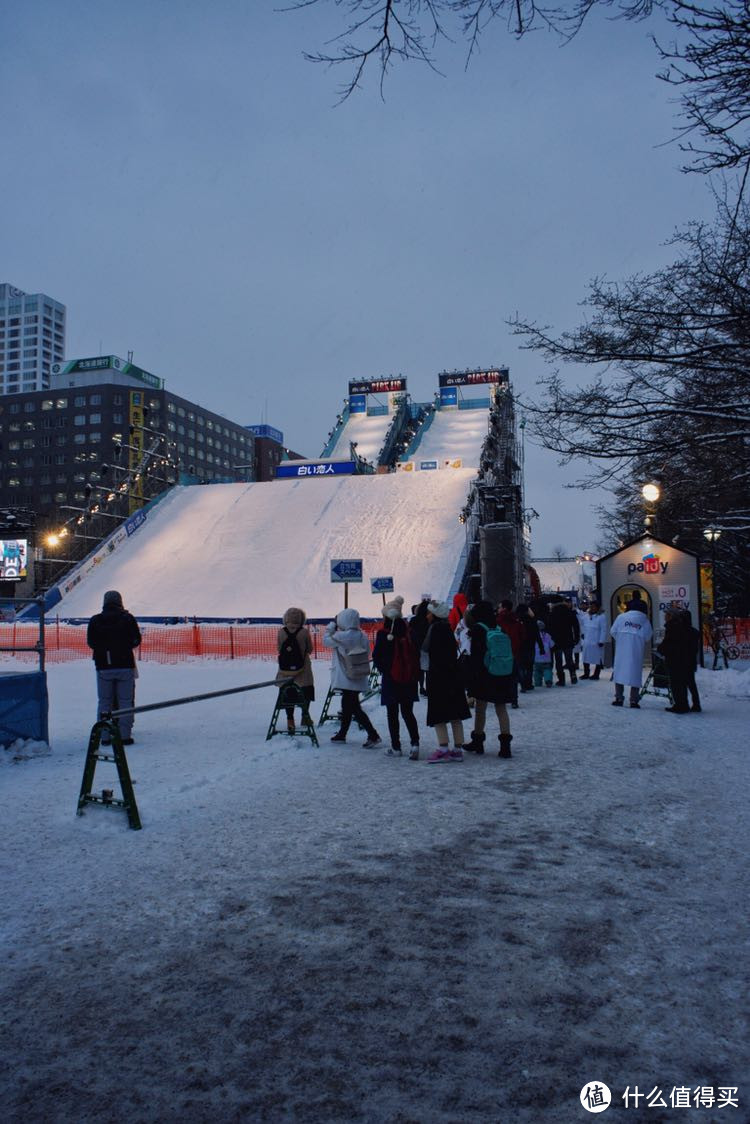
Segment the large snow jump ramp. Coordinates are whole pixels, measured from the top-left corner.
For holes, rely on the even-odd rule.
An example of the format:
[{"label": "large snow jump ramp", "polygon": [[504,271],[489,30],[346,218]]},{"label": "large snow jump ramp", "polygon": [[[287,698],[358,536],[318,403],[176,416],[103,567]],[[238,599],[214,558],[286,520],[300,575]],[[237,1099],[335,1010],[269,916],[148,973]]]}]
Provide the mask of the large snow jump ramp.
[{"label": "large snow jump ramp", "polygon": [[408,610],[425,592],[440,598],[448,596],[465,546],[465,530],[458,518],[476,470],[463,469],[236,484],[177,487],[150,510],[141,526],[109,553],[100,551],[100,561],[82,566],[78,583],[53,609],[62,618],[87,617],[100,610],[105,590],[120,589],[129,610],[139,617],[279,618],[290,604],[302,606],[311,618],[328,617],[343,607],[344,587],[330,582],[331,559],[362,558],[364,582],[349,586],[349,603],[364,616],[379,617],[383,598],[370,592],[370,578],[391,577]]}]

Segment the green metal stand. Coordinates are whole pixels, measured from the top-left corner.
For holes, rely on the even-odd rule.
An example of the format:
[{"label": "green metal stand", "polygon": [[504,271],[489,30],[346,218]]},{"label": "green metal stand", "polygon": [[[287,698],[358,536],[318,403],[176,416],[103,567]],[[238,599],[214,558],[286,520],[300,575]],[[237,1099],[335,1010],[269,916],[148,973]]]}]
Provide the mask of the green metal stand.
[{"label": "green metal stand", "polygon": [[[266,740],[270,740],[275,734],[287,734],[287,736],[295,736],[297,732],[309,738],[314,746],[319,746],[314,724],[309,712],[309,704],[307,698],[302,690],[297,684],[290,682],[280,687],[268,731]],[[302,710],[302,715],[300,729],[293,735],[285,729],[277,730],[278,717],[283,713],[286,721],[285,708],[299,706]]]},{"label": "green metal stand", "polygon": [[[136,802],[133,786],[117,720],[101,720],[94,724],[90,735],[77,809],[77,815],[83,815],[86,804],[97,804],[107,807],[121,808],[127,812],[130,829],[138,830],[142,827]],[[116,766],[123,799],[114,798],[111,790],[103,789],[101,795],[93,795],[92,790],[96,766],[99,761],[113,762]],[[101,737],[106,730],[110,734],[112,754],[100,753]]]}]

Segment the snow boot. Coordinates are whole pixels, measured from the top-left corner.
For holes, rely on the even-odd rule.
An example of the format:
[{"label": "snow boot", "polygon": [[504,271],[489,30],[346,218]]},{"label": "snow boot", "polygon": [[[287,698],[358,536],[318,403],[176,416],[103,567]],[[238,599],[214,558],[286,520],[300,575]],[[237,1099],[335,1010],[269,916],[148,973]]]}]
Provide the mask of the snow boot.
[{"label": "snow boot", "polygon": [[475,753],[479,755],[484,754],[484,744],[486,736],[484,732],[479,734],[472,730],[470,741],[464,744],[464,750],[470,752]]},{"label": "snow boot", "polygon": [[510,745],[512,738],[512,734],[501,734],[499,735],[500,749],[497,755],[502,758],[511,758],[512,756]]}]

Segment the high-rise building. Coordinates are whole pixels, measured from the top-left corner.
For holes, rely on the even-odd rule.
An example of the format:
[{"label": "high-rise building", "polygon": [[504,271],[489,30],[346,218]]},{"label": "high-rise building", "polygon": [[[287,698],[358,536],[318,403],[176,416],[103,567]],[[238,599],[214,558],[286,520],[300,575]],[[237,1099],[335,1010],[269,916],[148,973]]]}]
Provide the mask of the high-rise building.
[{"label": "high-rise building", "polygon": [[49,389],[52,364],[64,359],[66,310],[64,305],[45,294],[29,294],[7,283],[0,283],[0,395]]}]

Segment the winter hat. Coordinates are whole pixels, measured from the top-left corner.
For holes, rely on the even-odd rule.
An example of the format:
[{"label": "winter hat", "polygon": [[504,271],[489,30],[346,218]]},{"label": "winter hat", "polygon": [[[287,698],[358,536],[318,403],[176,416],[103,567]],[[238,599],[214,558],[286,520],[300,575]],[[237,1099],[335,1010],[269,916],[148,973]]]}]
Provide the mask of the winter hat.
[{"label": "winter hat", "polygon": [[447,603],[443,602],[430,601],[426,609],[434,616],[441,619],[447,619],[450,613],[450,607]]},{"label": "winter hat", "polygon": [[122,597],[119,591],[114,590],[110,590],[105,593],[103,599],[103,608],[112,605],[122,607],[123,605]]},{"label": "winter hat", "polygon": [[301,608],[291,607],[286,610],[283,619],[283,624],[292,628],[300,628],[305,624],[306,618],[305,612]]},{"label": "winter hat", "polygon": [[402,597],[398,596],[386,603],[382,609],[382,616],[386,619],[393,620],[402,616],[402,608],[404,601]]}]

